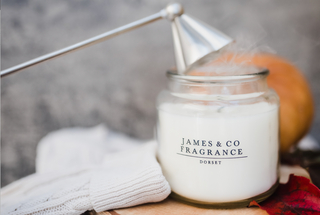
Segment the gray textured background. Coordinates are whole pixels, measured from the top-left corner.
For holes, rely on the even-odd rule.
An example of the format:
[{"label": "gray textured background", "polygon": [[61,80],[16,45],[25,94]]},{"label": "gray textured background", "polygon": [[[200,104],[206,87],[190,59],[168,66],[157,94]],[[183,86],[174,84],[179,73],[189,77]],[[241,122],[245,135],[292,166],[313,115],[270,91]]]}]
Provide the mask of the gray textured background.
[{"label": "gray textured background", "polygon": [[[142,139],[151,138],[156,120],[155,98],[158,93],[166,85],[165,70],[174,65],[173,50],[170,25],[165,21],[160,21],[97,45],[45,63],[2,79],[2,145],[1,156],[2,186],[35,171],[35,152],[38,141],[49,132],[60,128],[74,126],[90,126],[105,122],[112,129]],[[170,1],[165,0],[159,1],[138,0],[134,1],[98,0],[93,1],[77,0],[64,1],[60,0],[2,0],[2,69],[6,68],[88,38],[159,11]],[[262,44],[267,44],[280,55],[289,59],[302,69],[311,86],[317,106],[317,112],[320,113],[320,0],[255,0],[180,1],[184,5],[186,12],[218,28],[231,36],[252,38]],[[319,113],[315,120],[311,133],[320,141],[320,118]]]}]

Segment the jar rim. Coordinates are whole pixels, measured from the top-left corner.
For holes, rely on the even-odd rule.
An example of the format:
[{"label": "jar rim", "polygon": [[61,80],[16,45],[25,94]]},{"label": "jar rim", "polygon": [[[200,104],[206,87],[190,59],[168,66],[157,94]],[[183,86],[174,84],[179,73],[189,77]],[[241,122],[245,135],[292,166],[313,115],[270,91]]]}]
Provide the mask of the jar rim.
[{"label": "jar rim", "polygon": [[176,69],[171,69],[167,71],[167,76],[169,79],[173,79],[179,81],[195,82],[198,83],[204,82],[208,83],[217,82],[239,82],[250,81],[260,79],[265,77],[269,75],[269,71],[268,69],[263,67],[249,66],[241,66],[237,68],[239,69],[246,70],[254,69],[255,72],[250,73],[240,73],[233,75],[215,75],[217,76],[209,75],[190,75],[178,74]]}]

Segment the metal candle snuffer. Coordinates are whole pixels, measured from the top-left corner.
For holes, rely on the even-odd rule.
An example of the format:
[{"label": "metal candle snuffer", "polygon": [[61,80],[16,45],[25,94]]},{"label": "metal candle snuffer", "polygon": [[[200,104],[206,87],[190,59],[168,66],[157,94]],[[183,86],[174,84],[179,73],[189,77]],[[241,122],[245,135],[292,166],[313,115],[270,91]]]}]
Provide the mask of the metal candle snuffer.
[{"label": "metal candle snuffer", "polygon": [[167,72],[168,82],[168,88],[160,92],[157,100],[158,118],[156,133],[158,144],[158,152],[157,156],[164,175],[171,186],[172,197],[192,205],[213,208],[228,208],[245,207],[253,200],[260,202],[270,196],[278,186],[279,176],[279,99],[276,93],[268,87],[266,80],[269,70],[250,66],[229,66],[225,64],[212,64],[213,60],[219,55],[220,51],[233,42],[231,38],[214,28],[194,18],[185,14],[181,4],[173,3],[157,13],[76,44],[29,61],[2,71],[1,78],[8,75],[45,61],[102,41],[160,19],[167,19],[171,21],[176,62],[176,69]]}]

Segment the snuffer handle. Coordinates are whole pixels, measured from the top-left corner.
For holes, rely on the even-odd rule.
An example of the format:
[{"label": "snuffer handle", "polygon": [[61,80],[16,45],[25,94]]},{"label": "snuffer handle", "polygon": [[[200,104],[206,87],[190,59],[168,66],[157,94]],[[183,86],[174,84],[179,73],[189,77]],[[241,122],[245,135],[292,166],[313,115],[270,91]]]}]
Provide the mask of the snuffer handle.
[{"label": "snuffer handle", "polygon": [[113,37],[129,31],[163,18],[165,18],[172,21],[175,17],[183,14],[183,10],[182,6],[178,3],[171,3],[164,9],[159,12],[144,18],[128,24],[112,30],[91,38],[86,40],[64,48],[59,50],[39,57],[23,63],[9,68],[1,71],[1,78],[14,73],[48,60],[52,59],[57,57],[71,52],[103,41]]}]

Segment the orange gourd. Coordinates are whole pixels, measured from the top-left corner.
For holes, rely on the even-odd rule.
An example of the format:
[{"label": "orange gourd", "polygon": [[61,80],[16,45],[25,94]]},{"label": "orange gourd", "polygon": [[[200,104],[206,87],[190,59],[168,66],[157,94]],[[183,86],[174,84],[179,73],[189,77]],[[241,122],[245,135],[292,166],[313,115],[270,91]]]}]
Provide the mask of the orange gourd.
[{"label": "orange gourd", "polygon": [[296,144],[308,131],[312,122],[314,111],[313,100],[310,89],[307,82],[298,68],[286,60],[276,55],[260,53],[261,54],[249,55],[244,55],[226,54],[213,62],[214,64],[221,62],[225,63],[229,62],[244,65],[253,65],[268,68],[270,72],[269,76],[267,78],[267,82],[270,88],[274,89],[280,97],[280,152],[283,153],[288,151],[292,145]]}]

